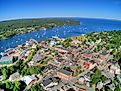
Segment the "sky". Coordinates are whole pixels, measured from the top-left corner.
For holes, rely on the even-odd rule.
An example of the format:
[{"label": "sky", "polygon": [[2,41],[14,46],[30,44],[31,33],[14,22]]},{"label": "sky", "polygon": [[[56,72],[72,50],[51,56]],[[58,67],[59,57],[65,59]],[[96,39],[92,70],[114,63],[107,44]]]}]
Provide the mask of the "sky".
[{"label": "sky", "polygon": [[0,21],[13,19],[30,18],[34,18],[51,17],[78,17],[93,18],[97,18],[114,19],[121,20],[121,0],[0,0]]}]

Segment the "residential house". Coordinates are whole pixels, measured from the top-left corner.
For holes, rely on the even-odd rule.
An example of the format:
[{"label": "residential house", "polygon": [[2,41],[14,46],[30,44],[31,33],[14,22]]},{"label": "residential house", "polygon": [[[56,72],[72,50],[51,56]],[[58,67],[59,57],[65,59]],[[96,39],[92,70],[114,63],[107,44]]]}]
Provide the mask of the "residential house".
[{"label": "residential house", "polygon": [[114,83],[111,84],[107,86],[112,90],[113,91],[114,91],[115,87],[116,88]]},{"label": "residential house", "polygon": [[97,87],[98,89],[102,89],[103,87],[103,83],[102,82],[98,82],[97,85]]},{"label": "residential house", "polygon": [[119,67],[118,63],[114,63],[116,64],[112,64],[110,68],[110,72],[116,74],[120,74],[121,70],[120,69],[120,65]]},{"label": "residential house", "polygon": [[83,84],[85,83],[85,78],[84,77],[80,77],[78,80],[78,83]]},{"label": "residential house", "polygon": [[21,80],[27,84],[25,85],[30,85],[31,84],[38,79],[36,77],[32,75],[33,76],[28,75],[30,76],[24,76]]},{"label": "residential house", "polygon": [[81,57],[86,58],[90,58],[94,55],[90,53],[82,53],[84,54],[80,54]]},{"label": "residential house", "polygon": [[88,91],[86,89],[82,88],[80,88],[79,91]]},{"label": "residential house", "polygon": [[9,80],[11,81],[14,81],[19,79],[20,75],[17,71],[15,74],[14,72],[11,76],[10,74]]},{"label": "residential house", "polygon": [[106,51],[104,51],[98,55],[100,55],[100,61],[105,61],[109,56],[110,54]]},{"label": "residential house", "polygon": [[104,85],[111,83],[111,79],[107,79],[109,80],[104,81]]},{"label": "residential house", "polygon": [[60,63],[58,62],[55,61],[57,60],[53,61],[48,61],[48,64],[52,64],[51,65],[59,67],[60,65]]}]

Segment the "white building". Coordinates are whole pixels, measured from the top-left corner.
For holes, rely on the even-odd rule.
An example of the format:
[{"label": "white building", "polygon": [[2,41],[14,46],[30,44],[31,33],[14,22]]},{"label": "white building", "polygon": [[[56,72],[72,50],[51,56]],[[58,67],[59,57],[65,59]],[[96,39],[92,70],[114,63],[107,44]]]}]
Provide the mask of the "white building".
[{"label": "white building", "polygon": [[34,76],[24,76],[21,80],[25,82],[27,86],[28,85],[31,84],[31,83],[36,80],[38,79]]}]

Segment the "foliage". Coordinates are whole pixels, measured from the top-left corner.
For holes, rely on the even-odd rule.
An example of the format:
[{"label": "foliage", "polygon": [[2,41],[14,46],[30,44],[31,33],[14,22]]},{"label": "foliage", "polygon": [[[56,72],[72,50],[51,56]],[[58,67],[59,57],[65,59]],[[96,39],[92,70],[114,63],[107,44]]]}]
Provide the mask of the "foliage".
[{"label": "foliage", "polygon": [[33,86],[27,91],[44,91],[41,85],[39,84],[37,84]]},{"label": "foliage", "polygon": [[66,47],[72,46],[71,45],[72,39],[70,38],[66,39],[65,39],[62,44]]},{"label": "foliage", "polygon": [[6,83],[6,89],[12,91],[20,91],[20,89],[21,83],[17,81],[15,83],[8,81]]},{"label": "foliage", "polygon": [[41,67],[37,66],[39,67],[35,67],[25,68],[21,71],[21,74],[22,76],[35,74],[41,74],[42,72]]},{"label": "foliage", "polygon": [[96,70],[95,74],[92,76],[91,81],[90,80],[91,85],[94,84],[95,84],[99,81],[101,76],[102,76],[102,74],[100,70]]},{"label": "foliage", "polygon": [[9,70],[8,72],[7,67],[3,67],[1,70],[1,71],[5,80],[6,79],[10,76],[8,76]]}]

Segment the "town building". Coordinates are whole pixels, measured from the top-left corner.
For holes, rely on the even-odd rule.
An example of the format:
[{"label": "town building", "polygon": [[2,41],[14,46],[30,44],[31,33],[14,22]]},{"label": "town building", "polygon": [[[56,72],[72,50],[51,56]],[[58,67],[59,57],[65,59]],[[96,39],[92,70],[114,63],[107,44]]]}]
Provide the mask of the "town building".
[{"label": "town building", "polygon": [[7,64],[12,64],[13,62],[13,57],[11,56],[3,56],[0,60],[0,65]]},{"label": "town building", "polygon": [[58,77],[63,79],[66,80],[70,80],[72,76],[72,72],[67,71],[62,69],[61,69],[57,71],[57,75]]},{"label": "town building", "polygon": [[41,82],[41,86],[46,90],[48,90],[50,87],[58,85],[58,79],[57,79],[54,77],[50,78],[49,78],[45,80],[44,80]]}]

